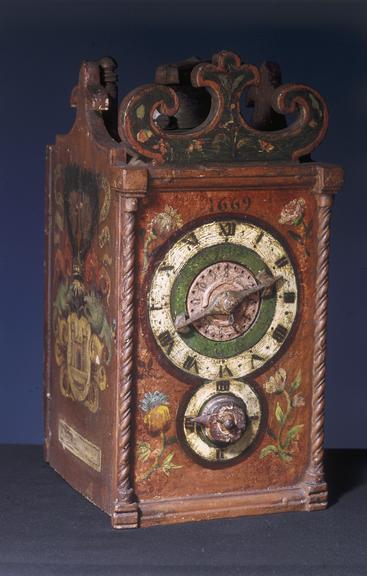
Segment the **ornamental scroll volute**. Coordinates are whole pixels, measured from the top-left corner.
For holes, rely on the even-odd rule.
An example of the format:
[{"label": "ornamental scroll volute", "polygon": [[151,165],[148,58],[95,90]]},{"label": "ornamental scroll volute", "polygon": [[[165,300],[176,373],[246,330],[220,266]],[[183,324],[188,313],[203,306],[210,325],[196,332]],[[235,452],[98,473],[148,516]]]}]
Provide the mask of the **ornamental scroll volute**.
[{"label": "ornamental scroll volute", "polygon": [[160,84],[149,84],[133,90],[122,101],[119,112],[119,132],[123,143],[131,153],[156,164],[191,165],[210,162],[286,161],[297,160],[313,151],[322,140],[326,132],[328,117],[326,105],[316,90],[301,84],[285,84],[274,89],[271,98],[271,107],[276,114],[297,116],[289,126],[279,130],[259,130],[249,124],[241,113],[241,95],[261,85],[260,71],[256,66],[241,63],[239,56],[230,52],[221,52],[213,56],[212,63],[202,62],[193,67],[191,74],[191,87],[208,90],[211,101],[207,116],[198,126],[185,130],[165,129],[160,126],[159,117],[164,115],[172,118],[177,114],[182,103],[176,89]]}]

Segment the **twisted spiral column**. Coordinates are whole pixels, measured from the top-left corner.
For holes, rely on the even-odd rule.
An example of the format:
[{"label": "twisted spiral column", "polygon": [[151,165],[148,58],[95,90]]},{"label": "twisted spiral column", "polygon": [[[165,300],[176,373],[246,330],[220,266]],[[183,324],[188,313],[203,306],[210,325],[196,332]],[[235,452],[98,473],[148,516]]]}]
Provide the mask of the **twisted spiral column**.
[{"label": "twisted spiral column", "polygon": [[[332,194],[320,194],[316,195],[318,206],[318,247],[316,277],[316,307],[314,339],[313,374],[312,412],[311,431],[311,452],[310,463],[304,479],[310,499],[310,508],[325,507],[327,498],[327,489],[324,483],[323,457],[324,451],[324,415],[325,393],[326,359],[326,331],[328,296],[328,268],[330,237],[330,220],[333,198]],[[312,485],[318,485],[318,488],[312,489]]]},{"label": "twisted spiral column", "polygon": [[122,265],[120,314],[119,345],[120,363],[117,416],[117,452],[116,497],[113,518],[114,525],[137,525],[137,505],[134,501],[134,494],[130,478],[130,447],[131,425],[131,407],[133,387],[134,297],[135,249],[135,213],[137,209],[137,198],[125,197],[121,199],[122,205]]}]

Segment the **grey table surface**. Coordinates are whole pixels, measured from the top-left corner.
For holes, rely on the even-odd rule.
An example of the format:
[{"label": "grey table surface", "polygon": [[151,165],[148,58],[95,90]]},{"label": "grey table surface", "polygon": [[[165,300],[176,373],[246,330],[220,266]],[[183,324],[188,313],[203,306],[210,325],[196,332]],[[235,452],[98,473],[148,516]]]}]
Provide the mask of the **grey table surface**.
[{"label": "grey table surface", "polygon": [[42,446],[2,445],[0,449],[0,575],[18,576],[71,575],[79,576],[140,575],[144,576],[194,574],[212,575],[281,576],[363,576],[367,575],[367,450],[332,450],[326,452],[326,468],[330,494],[330,505],[327,510],[313,513],[290,513],[164,526],[136,530],[118,531],[111,528],[109,517],[91,504],[76,492],[42,460]]}]

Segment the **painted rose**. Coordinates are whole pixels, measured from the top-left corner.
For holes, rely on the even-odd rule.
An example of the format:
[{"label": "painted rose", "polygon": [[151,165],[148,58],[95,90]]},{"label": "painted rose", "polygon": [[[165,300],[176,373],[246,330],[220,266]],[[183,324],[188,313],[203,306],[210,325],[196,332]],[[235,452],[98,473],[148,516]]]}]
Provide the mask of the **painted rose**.
[{"label": "painted rose", "polygon": [[162,235],[166,235],[182,226],[182,220],[180,216],[176,210],[170,206],[166,206],[164,212],[159,213],[153,218],[152,223],[152,231],[155,236]]},{"label": "painted rose", "polygon": [[155,435],[167,431],[170,425],[171,420],[167,397],[164,393],[157,391],[152,392],[146,392],[140,404],[141,409],[145,414],[144,419],[144,423],[150,434]]},{"label": "painted rose", "polygon": [[284,390],[286,382],[287,376],[286,372],[283,368],[279,368],[279,370],[272,376],[269,379],[265,384],[266,391],[270,394],[275,393],[279,394]]},{"label": "painted rose", "polygon": [[284,206],[280,214],[279,223],[282,224],[294,226],[298,226],[302,222],[304,214],[305,204],[305,200],[302,198],[298,198],[291,201]]},{"label": "painted rose", "polygon": [[157,239],[164,239],[172,232],[180,228],[184,224],[181,217],[177,210],[170,206],[166,205],[163,212],[158,213],[152,220],[150,223],[144,245],[144,261],[143,270],[146,271],[148,264],[148,259],[154,243]]}]

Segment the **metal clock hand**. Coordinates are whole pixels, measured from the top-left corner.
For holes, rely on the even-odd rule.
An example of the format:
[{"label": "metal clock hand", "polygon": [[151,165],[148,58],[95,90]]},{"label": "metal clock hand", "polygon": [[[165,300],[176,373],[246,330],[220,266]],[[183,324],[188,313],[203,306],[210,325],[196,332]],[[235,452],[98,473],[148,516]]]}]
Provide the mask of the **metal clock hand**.
[{"label": "metal clock hand", "polygon": [[188,326],[206,316],[216,314],[226,314],[230,315],[243,300],[250,295],[259,291],[270,287],[284,276],[276,276],[276,277],[265,279],[255,286],[242,290],[227,290],[219,294],[214,300],[211,305],[204,310],[199,311],[188,318],[183,314],[178,315],[174,323],[175,327],[178,332],[185,332]]}]

